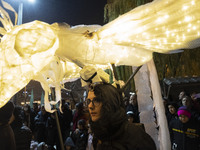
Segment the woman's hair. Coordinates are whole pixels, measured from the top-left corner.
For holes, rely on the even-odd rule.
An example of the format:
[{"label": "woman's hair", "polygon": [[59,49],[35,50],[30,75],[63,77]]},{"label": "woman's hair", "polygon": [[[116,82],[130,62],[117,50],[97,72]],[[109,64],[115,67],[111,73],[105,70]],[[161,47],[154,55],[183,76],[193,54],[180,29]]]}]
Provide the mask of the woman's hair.
[{"label": "woman's hair", "polygon": [[[113,134],[113,132],[117,131],[117,130],[124,121],[127,120],[125,111],[123,99],[120,91],[110,84],[108,83],[102,83],[94,86],[93,89],[92,89],[96,97],[99,102],[102,102],[102,106],[101,111],[100,110],[101,115],[100,119],[94,122],[93,123],[90,119],[91,124],[91,128],[95,135],[99,136],[101,138],[100,136],[108,136]],[[106,133],[108,135],[102,135]]]},{"label": "woman's hair", "polygon": [[122,96],[119,90],[115,88],[115,87],[108,83],[101,83],[103,84],[98,84],[95,86],[93,88],[94,93],[97,99],[101,101],[103,105],[102,106],[102,110],[107,112],[111,112],[115,113],[118,109],[123,107],[124,109],[124,104]]}]

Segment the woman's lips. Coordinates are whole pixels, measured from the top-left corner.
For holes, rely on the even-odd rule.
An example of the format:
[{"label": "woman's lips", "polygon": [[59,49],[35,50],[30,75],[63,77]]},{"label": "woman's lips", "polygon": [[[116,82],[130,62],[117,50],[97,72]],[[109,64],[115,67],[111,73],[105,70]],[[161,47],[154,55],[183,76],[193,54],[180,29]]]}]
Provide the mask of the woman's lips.
[{"label": "woman's lips", "polygon": [[98,114],[96,112],[92,112],[90,113],[92,116]]}]

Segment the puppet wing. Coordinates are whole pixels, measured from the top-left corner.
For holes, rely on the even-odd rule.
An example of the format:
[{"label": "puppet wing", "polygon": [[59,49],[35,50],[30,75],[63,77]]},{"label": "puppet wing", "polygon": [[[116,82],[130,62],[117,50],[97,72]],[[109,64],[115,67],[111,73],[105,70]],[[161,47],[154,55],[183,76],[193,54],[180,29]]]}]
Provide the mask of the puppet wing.
[{"label": "puppet wing", "polygon": [[74,61],[78,61],[84,64],[102,64],[106,65],[109,63],[114,63],[117,65],[127,65],[138,66],[143,64],[152,59],[152,52],[166,53],[173,50],[193,48],[200,46],[200,14],[199,16],[200,8],[200,0],[162,0],[157,0],[132,10],[109,23],[103,26],[90,26],[80,25],[80,26],[60,28],[59,35],[60,47],[55,53],[61,57],[64,57]]},{"label": "puppet wing", "polygon": [[195,48],[200,46],[200,5],[200,0],[162,0],[158,0],[139,7],[119,17],[113,21],[105,25],[97,31],[97,36],[100,40],[99,41],[108,51],[112,51],[118,54],[113,59],[117,60],[117,64],[135,65],[137,66],[143,64],[149,60],[150,60],[152,56],[152,52],[166,53],[167,52],[179,49],[184,49]]}]

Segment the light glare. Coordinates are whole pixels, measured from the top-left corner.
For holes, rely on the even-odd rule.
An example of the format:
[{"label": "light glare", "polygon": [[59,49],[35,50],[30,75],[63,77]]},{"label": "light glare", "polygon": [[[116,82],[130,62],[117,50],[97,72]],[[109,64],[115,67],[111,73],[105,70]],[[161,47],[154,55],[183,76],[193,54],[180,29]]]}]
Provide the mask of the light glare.
[{"label": "light glare", "polygon": [[29,2],[34,3],[36,1],[34,0],[28,0]]}]

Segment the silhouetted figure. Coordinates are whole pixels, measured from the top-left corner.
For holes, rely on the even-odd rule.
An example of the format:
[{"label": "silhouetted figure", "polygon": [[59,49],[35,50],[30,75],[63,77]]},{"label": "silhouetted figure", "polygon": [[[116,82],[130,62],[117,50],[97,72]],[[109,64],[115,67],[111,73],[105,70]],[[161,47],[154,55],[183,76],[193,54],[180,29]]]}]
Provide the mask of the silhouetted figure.
[{"label": "silhouetted figure", "polygon": [[9,101],[10,102],[8,102],[1,108],[0,109],[0,149],[3,150],[16,150],[16,147],[14,134],[12,129],[9,123],[11,117],[14,109],[14,107],[13,103]]}]

